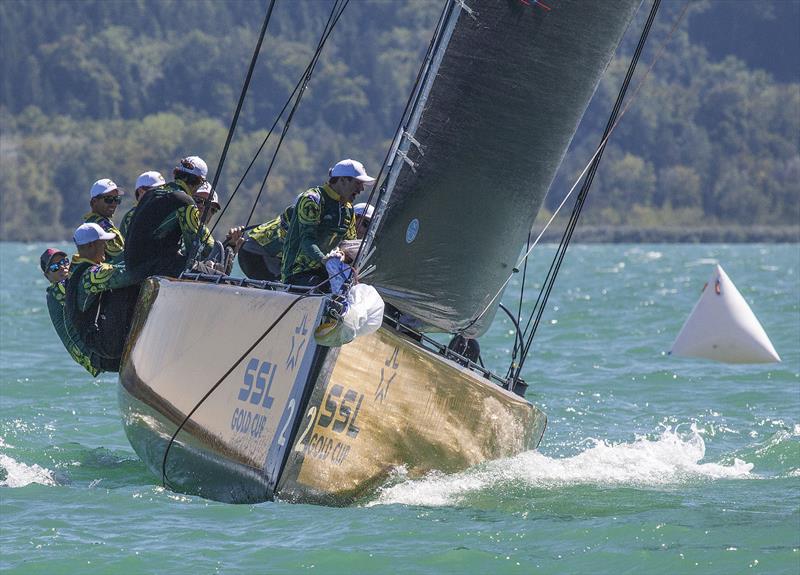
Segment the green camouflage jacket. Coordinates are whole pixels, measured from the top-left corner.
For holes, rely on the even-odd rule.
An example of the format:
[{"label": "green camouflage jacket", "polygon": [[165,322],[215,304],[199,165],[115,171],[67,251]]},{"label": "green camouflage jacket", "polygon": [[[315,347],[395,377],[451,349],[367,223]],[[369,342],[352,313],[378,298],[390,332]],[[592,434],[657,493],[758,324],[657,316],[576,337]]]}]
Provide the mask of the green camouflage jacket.
[{"label": "green camouflage jacket", "polygon": [[52,283],[47,289],[46,294],[47,306],[51,321],[55,329],[65,348],[73,359],[80,365],[86,369],[94,378],[102,371],[93,366],[90,358],[90,354],[84,343],[79,339],[75,333],[70,333],[65,324],[64,317],[65,282]]},{"label": "green camouflage jacket", "polygon": [[97,223],[103,230],[114,234],[115,238],[107,241],[105,251],[107,262],[113,264],[121,262],[124,258],[124,237],[121,231],[116,227],[111,219],[100,215],[92,211],[84,215],[84,223]]},{"label": "green camouflage jacket", "polygon": [[285,282],[291,275],[319,270],[325,271],[321,260],[343,240],[356,239],[355,220],[352,206],[349,202],[343,203],[339,201],[340,197],[327,183],[319,187],[310,189],[299,196],[284,243],[281,273],[281,279]]}]

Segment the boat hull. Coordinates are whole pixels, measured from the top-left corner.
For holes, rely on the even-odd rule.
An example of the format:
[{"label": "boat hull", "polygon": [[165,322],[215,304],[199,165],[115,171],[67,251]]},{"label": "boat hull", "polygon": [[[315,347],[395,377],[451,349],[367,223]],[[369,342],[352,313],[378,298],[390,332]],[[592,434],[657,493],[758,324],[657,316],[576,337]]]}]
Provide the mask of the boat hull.
[{"label": "boat hull", "polygon": [[[151,278],[144,284],[120,370],[119,402],[126,434],[140,458],[172,489],[228,502],[254,502],[275,499],[343,506],[369,495],[394,471],[402,468],[411,478],[435,470],[455,472],[486,460],[509,456],[538,446],[546,424],[546,416],[529,402],[386,326],[341,348],[330,349],[314,345],[313,328],[320,323],[325,299],[245,287]],[[265,331],[269,331],[262,341],[247,351]],[[219,387],[203,398],[217,382]],[[169,441],[181,425],[173,443]]]},{"label": "boat hull", "polygon": [[409,477],[418,477],[431,471],[456,472],[486,460],[510,456],[538,446],[546,425],[546,415],[527,401],[452,361],[421,347],[417,343],[389,328],[383,326],[377,333],[360,338],[327,357],[322,373],[328,376],[318,378],[278,486],[278,493],[282,499],[337,505],[355,502],[387,479],[393,471],[400,470]]},{"label": "boat hull", "polygon": [[[127,436],[140,457],[163,482],[174,489],[224,501],[262,501],[271,497],[279,475],[300,400],[318,355],[326,352],[314,344],[312,327],[318,324],[324,301],[320,296],[301,299],[296,295],[250,288],[156,278],[150,278],[144,283],[121,364],[118,399]],[[164,457],[172,435],[182,425],[182,429]],[[268,331],[259,344],[248,349]],[[204,399],[214,385],[214,391]]]}]

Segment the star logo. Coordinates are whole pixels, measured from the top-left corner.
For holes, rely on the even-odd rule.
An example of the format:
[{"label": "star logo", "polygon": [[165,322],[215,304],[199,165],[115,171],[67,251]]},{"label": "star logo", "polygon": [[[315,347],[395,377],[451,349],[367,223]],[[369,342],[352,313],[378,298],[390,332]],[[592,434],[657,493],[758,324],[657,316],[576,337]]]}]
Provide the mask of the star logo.
[{"label": "star logo", "polygon": [[[376,390],[374,400],[380,403],[387,397],[390,385],[396,376],[399,365],[399,347],[395,347],[392,356],[385,361],[385,367],[381,367],[381,376],[379,384]],[[387,368],[391,368],[393,373],[387,378]]]},{"label": "star logo", "polygon": [[291,373],[300,362],[301,355],[307,341],[307,335],[308,331],[307,322],[307,314],[304,314],[300,324],[294,329],[294,334],[291,335],[290,350],[286,362],[286,367]]}]

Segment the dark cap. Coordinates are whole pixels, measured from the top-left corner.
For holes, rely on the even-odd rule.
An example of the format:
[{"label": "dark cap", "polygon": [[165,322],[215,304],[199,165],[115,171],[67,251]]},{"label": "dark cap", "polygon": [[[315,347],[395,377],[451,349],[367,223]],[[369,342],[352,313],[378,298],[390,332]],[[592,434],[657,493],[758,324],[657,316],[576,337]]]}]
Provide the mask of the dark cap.
[{"label": "dark cap", "polygon": [[41,269],[44,273],[54,255],[59,254],[63,254],[66,258],[67,254],[65,252],[52,248],[48,248],[41,254],[40,259],[40,263]]}]

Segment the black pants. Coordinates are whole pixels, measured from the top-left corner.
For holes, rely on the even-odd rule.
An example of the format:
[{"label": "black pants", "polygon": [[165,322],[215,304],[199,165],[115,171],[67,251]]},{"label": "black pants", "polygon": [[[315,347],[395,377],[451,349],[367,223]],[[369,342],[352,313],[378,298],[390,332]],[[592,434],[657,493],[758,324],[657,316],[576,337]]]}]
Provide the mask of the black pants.
[{"label": "black pants", "polygon": [[86,342],[90,352],[91,363],[104,371],[115,372],[119,370],[120,361],[131,325],[136,302],[139,294],[140,286],[136,285],[128,287],[103,292],[97,323],[97,329],[86,336]]},{"label": "black pants", "polygon": [[[269,258],[275,262],[267,261],[268,256],[248,251],[241,249],[237,256],[239,264],[243,272],[249,279],[262,280],[280,282],[280,260],[277,258]],[[273,263],[272,267],[268,264]]]},{"label": "black pants", "polygon": [[328,278],[327,272],[323,269],[321,270],[317,270],[295,274],[287,278],[286,284],[298,286],[307,286],[311,287],[319,285],[324,281],[325,283],[317,288],[321,292],[330,293],[330,282],[326,281]]}]

